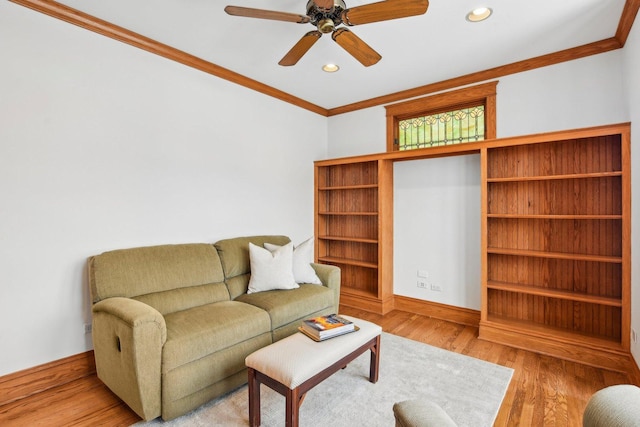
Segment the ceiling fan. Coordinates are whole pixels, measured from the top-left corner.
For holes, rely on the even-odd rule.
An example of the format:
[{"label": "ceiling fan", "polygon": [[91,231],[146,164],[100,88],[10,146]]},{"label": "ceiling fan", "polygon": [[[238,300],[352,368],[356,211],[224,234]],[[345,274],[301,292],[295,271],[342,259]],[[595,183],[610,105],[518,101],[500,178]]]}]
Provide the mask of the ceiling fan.
[{"label": "ceiling fan", "polygon": [[424,14],[427,10],[429,4],[428,0],[388,0],[354,7],[350,9],[346,7],[344,0],[309,0],[306,7],[306,15],[235,6],[225,6],[225,12],[230,15],[282,21],[304,24],[309,23],[316,26],[316,30],[306,33],[280,61],[278,65],[287,66],[294,66],[323,34],[332,33],[332,39],[362,64],[368,67],[378,62],[382,58],[379,54],[351,31],[344,27],[338,27],[342,24],[352,26]]}]

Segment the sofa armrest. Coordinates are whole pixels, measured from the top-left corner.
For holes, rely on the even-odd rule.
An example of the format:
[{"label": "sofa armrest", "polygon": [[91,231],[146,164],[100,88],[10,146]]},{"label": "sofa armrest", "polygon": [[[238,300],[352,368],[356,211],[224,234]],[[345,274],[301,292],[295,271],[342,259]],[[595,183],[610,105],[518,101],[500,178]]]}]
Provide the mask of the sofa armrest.
[{"label": "sofa armrest", "polygon": [[313,263],[311,265],[320,279],[323,285],[334,291],[334,309],[336,313],[338,312],[340,295],[341,277],[341,271],[339,267],[333,265]]},{"label": "sofa armrest", "polygon": [[143,419],[149,420],[161,415],[161,372],[162,350],[167,334],[165,320],[157,310],[143,303],[129,298],[113,297],[101,301],[93,305],[93,322],[92,331],[97,374],[104,383]]}]

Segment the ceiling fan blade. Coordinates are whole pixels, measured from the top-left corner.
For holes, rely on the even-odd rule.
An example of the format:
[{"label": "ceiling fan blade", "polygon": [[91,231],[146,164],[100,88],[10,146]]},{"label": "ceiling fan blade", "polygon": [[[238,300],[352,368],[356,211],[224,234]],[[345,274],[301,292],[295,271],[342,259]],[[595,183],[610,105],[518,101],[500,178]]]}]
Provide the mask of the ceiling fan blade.
[{"label": "ceiling fan blade", "polygon": [[332,34],[333,40],[337,43],[356,59],[366,67],[373,65],[381,59],[381,56],[361,39],[346,28],[340,28]]},{"label": "ceiling fan blade", "polygon": [[224,10],[228,15],[247,17],[282,21],[298,23],[308,23],[311,19],[305,15],[267,10],[234,6],[226,6]]},{"label": "ceiling fan blade", "polygon": [[342,12],[342,19],[345,24],[350,26],[414,16],[426,13],[429,4],[428,0],[387,0],[361,6],[357,6]]},{"label": "ceiling fan blade", "polygon": [[296,64],[302,57],[319,39],[322,35],[322,33],[318,31],[312,31],[305,34],[279,62],[279,65],[284,66],[291,66]]}]

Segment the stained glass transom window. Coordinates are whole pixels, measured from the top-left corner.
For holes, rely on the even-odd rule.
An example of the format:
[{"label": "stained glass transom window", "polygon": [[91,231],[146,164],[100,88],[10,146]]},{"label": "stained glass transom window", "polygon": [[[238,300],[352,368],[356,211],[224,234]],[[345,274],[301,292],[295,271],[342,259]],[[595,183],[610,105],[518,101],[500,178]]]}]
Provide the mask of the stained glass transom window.
[{"label": "stained glass transom window", "polygon": [[448,145],[485,140],[485,116],[484,105],[479,105],[445,112],[402,120],[398,122],[398,150],[405,150]]}]

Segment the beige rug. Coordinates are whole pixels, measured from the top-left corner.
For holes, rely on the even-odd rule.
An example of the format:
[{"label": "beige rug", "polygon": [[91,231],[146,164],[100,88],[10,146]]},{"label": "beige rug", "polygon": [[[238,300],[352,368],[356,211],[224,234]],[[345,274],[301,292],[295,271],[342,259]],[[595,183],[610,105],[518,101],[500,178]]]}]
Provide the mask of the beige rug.
[{"label": "beige rug", "polygon": [[[379,381],[375,384],[368,382],[369,351],[355,360],[346,368],[336,373],[308,393],[300,409],[300,426],[305,427],[395,426],[392,407],[395,402],[410,399],[427,399],[437,403],[461,426],[477,427],[492,426],[512,376],[512,369],[469,357],[389,334],[382,333],[381,360]],[[185,415],[169,422],[164,422],[159,418],[149,422],[138,423],[135,427],[166,426],[171,427],[248,426],[247,386],[244,386]],[[284,426],[284,397],[262,385],[261,393],[262,425],[270,427]]]}]

